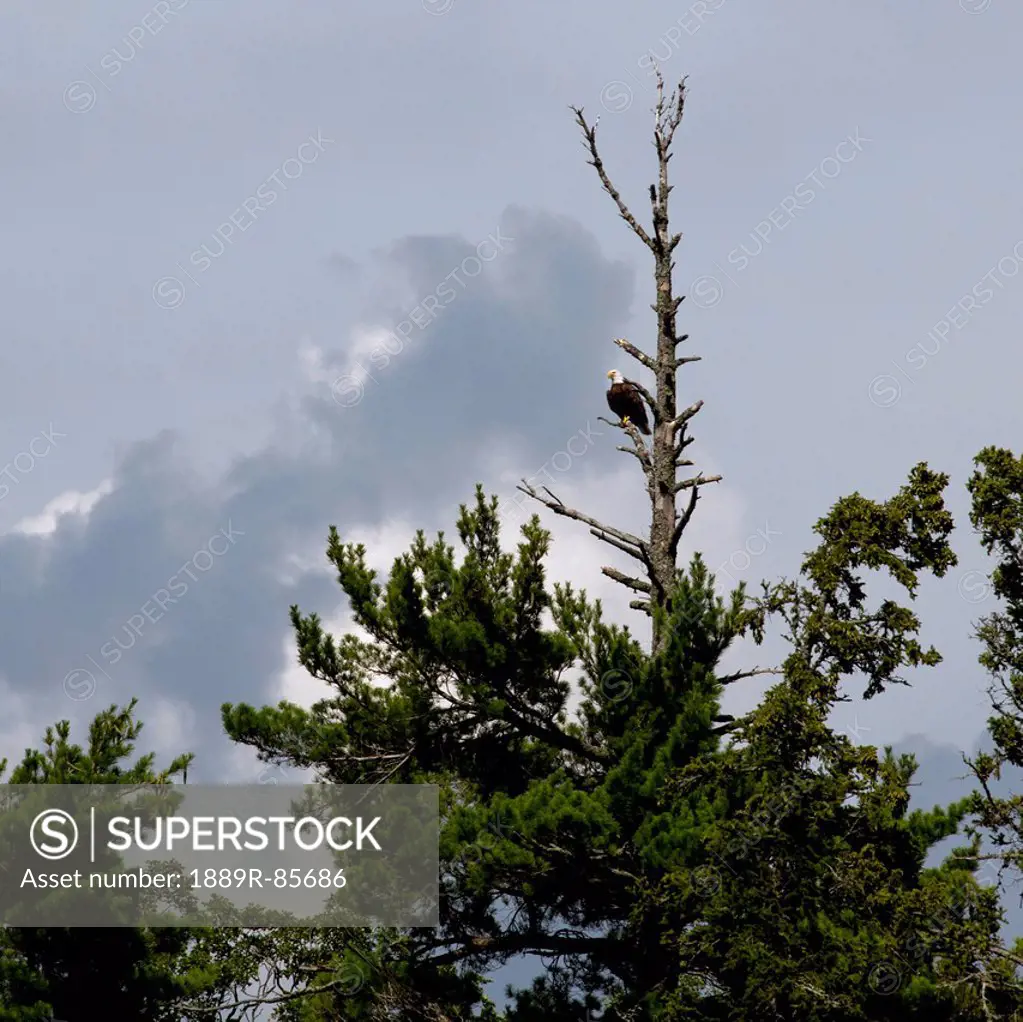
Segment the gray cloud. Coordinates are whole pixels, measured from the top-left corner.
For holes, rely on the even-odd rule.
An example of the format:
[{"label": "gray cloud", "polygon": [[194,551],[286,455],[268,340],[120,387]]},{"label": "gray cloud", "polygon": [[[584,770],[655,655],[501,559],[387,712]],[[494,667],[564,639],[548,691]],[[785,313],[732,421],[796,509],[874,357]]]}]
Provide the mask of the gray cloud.
[{"label": "gray cloud", "polygon": [[[478,477],[508,493],[516,475],[536,472],[603,411],[603,371],[622,361],[611,336],[651,337],[649,264],[584,163],[567,104],[602,115],[599,136],[609,171],[639,215],[650,180],[651,60],[690,79],[690,103],[674,166],[679,286],[713,275],[723,287],[713,306],[696,286],[679,319],[704,361],[683,371],[680,394],[705,400],[693,455],[726,479],[701,508],[694,533],[712,565],[729,564],[747,578],[793,573],[817,519],[844,492],[887,498],[919,459],[950,473],[961,565],[946,581],[923,585],[918,610],[946,663],[855,712],[872,744],[924,730],[935,747],[973,742],[988,713],[971,621],[993,608],[962,490],[974,452],[988,443],[1015,445],[1023,429],[1016,340],[1023,276],[1008,270],[990,301],[977,299],[977,284],[1020,240],[1012,220],[1019,164],[1011,132],[1023,11],[1008,3],[787,4],[784,13],[733,3],[625,5],[522,0],[512,13],[486,4],[411,1],[393,9],[325,3],[169,4],[165,23],[147,0],[134,6],[7,2],[3,71],[5,240],[0,275],[5,321],[0,466],[12,464],[50,424],[65,435],[0,497],[0,681],[6,708],[0,742],[12,756],[62,715],[83,723],[101,706],[139,693],[151,744],[194,747],[207,779],[235,767],[215,711],[224,699],[260,700],[283,667],[288,604],[333,613],[340,595],[329,575],[287,565],[290,553],[320,559],[328,524],[369,534],[391,523],[447,528]],[[194,279],[177,308],[159,308],[152,288],[190,258],[318,128],[335,140]],[[642,493],[607,435],[563,472],[564,486],[639,526]],[[497,226],[515,240],[420,328],[411,315]],[[154,622],[153,597],[228,523],[245,533]],[[785,203],[857,125],[872,141],[806,204]],[[592,579],[606,555],[582,531],[555,527],[560,573]],[[347,407],[330,385],[360,359],[374,376]],[[411,322],[386,365],[372,365],[373,344]],[[100,649],[133,624],[137,640],[114,665]],[[747,539],[768,526],[780,534],[746,566]],[[738,274],[730,254],[758,250]],[[92,499],[91,514],[58,513]]]},{"label": "gray cloud", "polygon": [[[747,514],[743,536],[766,520],[783,535],[755,565],[764,574],[793,570],[816,518],[849,489],[887,497],[921,457],[953,474],[952,506],[965,521],[964,482],[976,449],[1019,436],[1014,340],[1020,277],[1006,277],[993,299],[960,316],[955,307],[1019,240],[1004,223],[1017,163],[1003,138],[1016,62],[1011,43],[1023,15],[1010,5],[831,9],[802,0],[779,18],[732,4],[651,4],[638,13],[571,0],[557,9],[529,0],[511,18],[457,2],[437,17],[415,2],[393,16],[314,3],[287,12],[272,4],[214,5],[189,1],[161,20],[149,4],[84,13],[74,4],[8,4],[9,53],[0,87],[12,158],[0,170],[8,212],[0,275],[8,342],[0,367],[20,384],[6,391],[0,462],[13,461],[50,422],[67,436],[0,500],[0,530],[35,515],[62,494],[91,492],[115,467],[126,488],[134,443],[172,429],[202,511],[175,512],[196,529],[133,556],[130,584],[115,553],[104,552],[110,597],[96,592],[98,566],[67,537],[88,536],[125,494],[106,496],[86,526],[65,515],[56,543],[7,536],[2,593],[18,580],[38,617],[10,634],[44,636],[59,612],[62,641],[45,645],[58,681],[79,654],[107,638],[225,516],[249,521],[248,546],[263,553],[348,515],[371,522],[399,507],[448,506],[499,451],[538,468],[597,411],[601,373],[619,358],[608,336],[649,337],[647,262],[585,164],[566,104],[603,114],[600,136],[609,171],[638,212],[649,181],[650,62],[690,75],[691,99],[675,165],[680,285],[718,271],[737,246],[764,246],[708,309],[695,288],[680,318],[703,362],[685,370],[680,392],[708,402],[697,423],[698,447]],[[969,626],[987,607],[962,598],[953,585],[924,587],[921,617],[945,643],[946,664],[869,710],[872,739],[897,738],[912,719],[938,740],[965,740],[983,724],[985,709]],[[326,371],[347,372],[354,325],[393,331],[500,222],[516,240],[422,330],[417,326],[353,407],[340,407],[323,379],[310,391],[298,349],[315,347]],[[336,141],[229,245],[174,310],[156,306],[152,286],[203,245],[317,129]],[[785,202],[857,127],[871,142],[796,215],[785,216]],[[71,620],[51,603],[39,572],[71,569],[89,572],[65,585],[88,593]],[[930,350],[935,323],[952,322],[940,350],[906,380],[906,353]],[[10,683],[35,693],[43,682],[12,647]],[[69,110],[65,93],[76,81],[90,81],[97,97],[88,111]],[[137,533],[114,526],[120,544],[156,543],[163,526],[136,522]],[[871,382],[887,374],[900,381],[899,399],[880,408]],[[985,570],[966,529],[957,538],[965,572]],[[203,580],[211,597],[237,567],[225,557]],[[609,110],[605,85],[628,85],[628,109]],[[943,88],[949,51],[960,67],[955,88]],[[168,633],[189,619],[185,604],[162,622]]]},{"label": "gray cloud", "polygon": [[[303,396],[291,424],[327,441],[306,452],[268,449],[240,458],[214,483],[196,475],[181,444],[169,431],[131,446],[117,467],[110,492],[99,498],[87,516],[65,514],[51,534],[0,536],[8,635],[0,670],[14,689],[32,691],[37,712],[48,718],[94,711],[95,706],[139,694],[144,719],[148,695],[163,694],[190,706],[196,715],[201,775],[215,776],[225,754],[216,710],[224,700],[265,701],[270,681],[282,668],[280,648],[291,600],[330,611],[342,596],[333,584],[313,576],[288,589],[276,577],[295,537],[325,537],[329,522],[345,530],[395,516],[451,517],[454,504],[471,496],[472,484],[489,473],[486,438],[512,437],[524,457],[522,475],[545,458],[553,437],[566,436],[601,410],[603,382],[599,368],[609,355],[612,324],[625,318],[631,294],[631,277],[624,265],[608,262],[584,230],[561,219],[513,208],[501,219],[501,229],[516,245],[482,272],[380,372],[357,406],[341,407],[322,383]],[[428,295],[475,247],[459,238],[417,237],[394,243],[383,262],[390,279],[402,277],[411,294]],[[386,327],[401,321],[409,309],[394,305],[360,310],[362,319]],[[573,297],[582,291],[599,297],[580,308]],[[347,353],[339,346],[331,353],[342,362]],[[614,454],[609,443],[594,461]]]}]

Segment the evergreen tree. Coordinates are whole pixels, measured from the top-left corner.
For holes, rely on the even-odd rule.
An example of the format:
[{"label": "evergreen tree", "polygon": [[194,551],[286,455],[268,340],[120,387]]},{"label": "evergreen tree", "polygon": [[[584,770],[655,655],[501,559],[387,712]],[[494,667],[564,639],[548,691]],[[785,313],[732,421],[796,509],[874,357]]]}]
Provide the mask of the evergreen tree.
[{"label": "evergreen tree", "polygon": [[971,520],[987,553],[997,557],[989,584],[993,594],[1001,600],[1004,608],[982,618],[976,632],[984,647],[979,659],[992,678],[989,691],[994,712],[989,724],[994,750],[978,757],[973,765],[982,787],[975,804],[982,825],[992,836],[1000,861],[1016,868],[1023,862],[1023,802],[1019,796],[999,797],[990,782],[1000,780],[1004,766],[1023,767],[1023,460],[1004,449],[989,447],[979,453],[974,463],[979,466],[967,484],[972,498]]},{"label": "evergreen tree", "polygon": [[752,628],[758,632],[773,615],[784,621],[791,650],[783,665],[783,679],[739,728],[728,751],[678,772],[671,786],[678,815],[686,814],[693,793],[708,785],[728,801],[705,843],[706,862],[701,871],[672,868],[646,901],[662,910],[661,920],[686,967],[662,1017],[669,1019],[801,1019],[809,1022],[1008,1019],[1023,1002],[1002,957],[998,895],[976,882],[976,842],[951,854],[940,868],[924,869],[925,858],[936,842],[956,833],[972,802],[968,798],[945,810],[907,812],[914,760],[853,743],[827,726],[844,678],[860,677],[868,699],[902,680],[900,669],[939,663],[938,651],[921,647],[916,637],[920,622],[909,609],[887,599],[871,609],[862,569],[883,569],[913,597],[922,569],[941,577],[957,560],[946,542],[953,523],[941,500],[948,479],[919,465],[896,497],[880,505],[857,494],[842,500],[815,527],[822,542],[805,558],[798,581],[764,586],[763,596],[747,603]]},{"label": "evergreen tree", "polygon": [[[291,1000],[279,1017],[299,1019],[467,1017],[482,1000],[480,980],[515,955],[531,954],[548,960],[547,975],[519,996],[506,1018],[582,1019],[598,1003],[608,1019],[981,1019],[982,996],[1015,1004],[1010,983],[992,965],[1000,916],[994,894],[976,883],[963,853],[935,871],[922,868],[928,849],[955,831],[968,806],[907,814],[912,759],[853,745],[826,725],[842,677],[860,671],[871,695],[898,681],[901,667],[937,662],[937,652],[920,647],[913,613],[889,600],[870,612],[859,569],[884,566],[913,594],[922,568],[941,574],[955,561],[946,541],[952,523],[940,500],[946,480],[920,465],[898,496],[881,505],[854,494],[817,525],[823,541],[804,563],[800,581],[770,586],[754,601],[741,588],[723,601],[699,556],[678,579],[662,654],[648,655],[625,629],[603,621],[599,604],[563,585],[547,596],[542,563],[551,539],[535,520],[524,527],[516,556],[500,550],[496,504],[481,492],[459,519],[460,563],[441,535],[432,545],[421,533],[382,585],[365,563],[365,550],[331,532],[329,554],[368,641],[349,634],[336,643],[316,618],[292,610],[302,664],[336,693],[312,708],[225,706],[227,731],[265,756],[312,768],[328,783],[434,782],[445,791],[443,925],[439,931],[305,933],[267,936],[263,951],[320,994]],[[793,648],[781,681],[722,749],[717,707],[722,685],[734,678],[716,669],[726,648],[743,633],[758,638],[772,614],[788,623]],[[572,720],[564,674],[579,665],[584,700]],[[542,610],[551,609],[555,627],[544,628]],[[388,688],[370,684],[373,675],[390,677]]]},{"label": "evergreen tree", "polygon": [[[180,1022],[174,1004],[202,989],[213,977],[181,969],[181,956],[198,935],[184,928],[135,928],[73,929],[8,927],[0,932],[0,1021],[5,1022],[40,1022],[57,1018],[66,1022],[89,1022],[97,1018],[130,1019],[142,1022]],[[153,754],[141,756],[130,766],[126,764],[143,725],[134,718],[136,699],[124,708],[113,706],[97,715],[90,726],[87,746],[73,744],[68,720],[46,730],[42,749],[28,750],[4,783],[15,784],[168,784],[187,769],[192,754],[179,756],[164,770],[155,770]],[[0,764],[0,778],[7,771],[7,759]]]},{"label": "evergreen tree", "polygon": [[[990,676],[989,694],[993,711],[988,724],[993,749],[968,760],[980,785],[971,805],[977,835],[987,839],[988,850],[981,856],[997,863],[1000,878],[1009,885],[1023,866],[1023,796],[1007,788],[1007,781],[1019,779],[1018,769],[1023,766],[1023,457],[1016,457],[1010,450],[991,446],[981,451],[974,460],[977,467],[968,484],[972,500],[971,521],[987,553],[995,557],[996,564],[987,584],[1003,607],[981,618],[976,633],[984,648],[978,659]],[[1023,939],[1002,956],[1016,968],[1023,968]],[[1016,885],[1011,883],[1013,897],[1018,897]]]},{"label": "evergreen tree", "polygon": [[[653,393],[637,383],[654,421],[650,447],[631,422],[615,423],[628,434],[651,503],[650,526],[643,536],[603,523],[524,483],[525,491],[553,513],[585,523],[599,539],[641,564],[636,577],[606,565],[603,573],[641,596],[633,605],[651,617],[649,641],[604,618],[600,604],[568,584],[548,585],[544,565],[551,539],[536,516],[523,527],[514,553],[501,547],[497,501],[479,489],[456,523],[460,549],[420,532],[383,581],[367,566],[365,550],[330,530],[328,553],[357,624],[368,637],[326,635],[318,616],[291,609],[300,663],[329,690],[314,707],[224,705],[225,731],[267,760],[313,769],[327,783],[434,783],[442,791],[441,926],[435,930],[282,932],[254,936],[269,971],[292,985],[262,999],[284,1020],[502,1018],[483,994],[483,980],[511,958],[531,956],[546,968],[529,990],[515,992],[505,1020],[660,1019],[811,1022],[1012,1018],[1018,995],[998,944],[998,901],[975,881],[976,841],[935,870],[922,866],[932,845],[956,832],[968,805],[907,813],[913,760],[853,744],[827,723],[847,679],[864,678],[867,699],[902,681],[900,670],[937,664],[939,652],[921,647],[917,615],[891,598],[870,604],[863,572],[882,569],[913,598],[923,571],[941,578],[955,562],[943,494],[948,479],[919,464],[897,496],[879,504],[856,493],[840,501],[815,527],[820,540],[794,580],[766,585],[755,598],[742,586],[722,597],[699,555],[680,568],[677,550],[709,477],[680,478],[699,401],[679,412],[675,374],[694,357],[679,358],[672,270],[677,242],[668,225],[670,147],[684,111],[684,85],[669,103],[659,77],[654,137],[658,161],[651,232],[640,226],[604,170],[593,129],[576,109],[592,165],[623,218],[654,256],[657,338],[653,355],[620,338],[615,343],[655,376]],[[775,621],[784,626],[791,652],[777,667],[726,674],[722,656],[740,639],[760,643]],[[780,679],[755,710],[736,721],[719,712],[724,688],[765,672]]]}]

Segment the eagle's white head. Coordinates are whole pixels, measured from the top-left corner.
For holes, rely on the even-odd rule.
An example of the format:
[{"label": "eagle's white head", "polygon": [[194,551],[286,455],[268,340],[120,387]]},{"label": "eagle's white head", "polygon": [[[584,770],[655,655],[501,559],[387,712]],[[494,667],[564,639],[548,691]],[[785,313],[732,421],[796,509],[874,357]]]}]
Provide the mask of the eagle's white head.
[{"label": "eagle's white head", "polygon": [[620,384],[625,382],[624,378],[618,370],[612,370],[607,373],[607,377],[611,380],[612,384]]}]

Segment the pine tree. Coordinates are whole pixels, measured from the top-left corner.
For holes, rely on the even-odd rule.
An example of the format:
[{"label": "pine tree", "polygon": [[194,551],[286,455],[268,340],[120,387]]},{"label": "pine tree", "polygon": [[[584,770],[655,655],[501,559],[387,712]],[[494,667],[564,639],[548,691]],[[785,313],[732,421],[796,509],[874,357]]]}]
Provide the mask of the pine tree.
[{"label": "pine tree", "polygon": [[[651,659],[626,629],[603,621],[600,605],[566,585],[548,591],[543,564],[551,539],[536,519],[526,524],[515,555],[500,548],[497,502],[478,489],[474,506],[463,506],[458,520],[461,560],[442,535],[430,544],[421,532],[382,585],[366,564],[364,547],[343,543],[332,528],[328,553],[366,641],[350,634],[335,643],[315,614],[305,617],[292,607],[301,663],[334,693],[307,711],[285,702],[276,707],[224,706],[226,732],[272,759],[314,769],[328,783],[438,783],[444,808],[441,931],[392,933],[368,949],[362,936],[351,936],[362,955],[373,957],[377,983],[366,983],[359,995],[383,1017],[394,1000],[409,1018],[428,1017],[427,1008],[465,1019],[481,1001],[481,978],[510,957],[528,954],[568,960],[585,972],[570,983],[596,995],[673,970],[654,931],[639,945],[627,930],[638,880],[663,861],[685,861],[698,853],[700,828],[715,817],[712,805],[698,807],[696,825],[659,807],[658,789],[672,769],[714,749],[719,689],[715,668],[736,631],[738,609],[713,595],[708,574],[697,561],[689,589],[681,591],[669,626],[676,635],[691,635],[689,665],[676,656]],[[320,983],[329,983],[344,961],[336,937],[319,957]],[[579,719],[570,719],[568,674],[582,668]],[[342,1013],[322,1018],[358,1017],[350,996]],[[369,681],[380,674],[391,680],[387,688]],[[554,616],[554,628],[544,625],[545,610]],[[312,968],[303,948],[302,969]]]},{"label": "pine tree", "polygon": [[919,464],[897,496],[880,504],[855,494],[840,501],[814,528],[822,542],[805,558],[798,580],[764,587],[763,596],[747,605],[755,631],[777,614],[787,627],[790,652],[783,666],[783,678],[735,733],[736,742],[722,754],[680,771],[671,784],[676,812],[685,813],[693,793],[708,785],[729,801],[705,844],[706,862],[698,871],[673,869],[646,900],[661,913],[686,969],[662,1016],[667,1019],[796,1019],[819,1022],[925,1019],[966,1021],[1015,1018],[1023,1000],[1004,963],[997,893],[977,882],[977,843],[955,850],[939,868],[923,868],[928,853],[937,842],[958,832],[972,802],[908,813],[909,788],[916,765],[912,758],[855,744],[827,724],[844,678],[861,678],[867,699],[902,681],[900,670],[939,663],[938,650],[922,648],[916,636],[921,623],[909,608],[887,599],[871,610],[863,569],[883,569],[913,597],[923,569],[941,577],[957,561],[946,541],[954,524],[941,499],[948,480]]},{"label": "pine tree", "polygon": [[[920,622],[910,608],[890,599],[871,605],[863,572],[883,569],[913,598],[923,571],[941,578],[956,561],[947,541],[953,525],[942,499],[947,478],[919,464],[898,494],[880,503],[855,493],[839,501],[815,527],[820,541],[794,580],[721,595],[700,556],[679,567],[678,543],[711,476],[678,480],[699,402],[677,411],[678,344],[671,258],[681,236],[668,231],[668,152],[683,114],[684,82],[668,104],[659,78],[654,141],[658,159],[651,233],[639,225],[604,172],[593,129],[576,109],[592,164],[625,220],[654,255],[658,336],[653,357],[622,339],[617,344],[655,375],[655,393],[640,388],[654,419],[651,447],[625,422],[651,503],[651,527],[643,538],[605,524],[524,483],[525,491],[554,513],[588,524],[596,537],[642,563],[641,577],[604,567],[604,574],[643,596],[635,605],[653,619],[649,644],[604,618],[600,603],[568,584],[548,585],[544,564],[552,539],[536,516],[523,527],[514,553],[502,547],[496,499],[478,489],[456,522],[459,548],[420,532],[382,580],[367,566],[366,551],[330,529],[327,553],[361,632],[334,639],[316,616],[291,607],[300,663],[326,686],[325,698],[308,710],[283,702],[273,707],[224,704],[225,731],[267,760],[312,769],[324,783],[434,783],[442,791],[441,926],[436,930],[282,932],[257,937],[265,967],[292,987],[262,999],[288,1020],[372,1019],[645,1020],[830,1022],[1010,1018],[1018,995],[999,958],[997,900],[975,881],[976,842],[933,870],[922,865],[933,844],[957,832],[968,806],[907,813],[913,761],[852,743],[828,725],[848,680],[864,678],[867,699],[902,681],[900,670],[937,664],[941,655],[919,643]],[[740,639],[759,644],[776,620],[787,630],[790,653],[773,669],[724,673],[721,658]],[[544,973],[501,1014],[483,995],[484,979],[520,955],[544,963]],[[721,719],[723,690],[759,672],[779,679],[756,709],[738,720]]]},{"label": "pine tree", "polygon": [[[99,1017],[154,1022],[180,1022],[175,1003],[200,989],[210,978],[191,974],[181,967],[181,957],[197,934],[184,928],[33,929],[9,927],[0,932],[0,1021],[5,1022],[33,1022],[56,1019],[66,1022],[85,1022]],[[153,754],[140,757],[130,766],[125,765],[143,725],[134,718],[135,700],[123,709],[113,706],[97,715],[90,726],[88,743],[84,748],[71,742],[70,722],[62,721],[46,731],[42,749],[28,750],[5,784],[166,784],[187,769],[192,755],[178,756],[166,769],[155,771]],[[7,771],[7,759],[0,763],[0,778]]]},{"label": "pine tree", "polygon": [[[566,585],[547,595],[543,563],[551,539],[535,519],[524,527],[516,555],[501,550],[496,502],[481,491],[459,518],[460,560],[441,535],[431,544],[421,533],[382,584],[366,564],[364,547],[343,543],[332,528],[328,553],[366,639],[349,634],[335,642],[316,617],[291,608],[301,663],[333,693],[308,711],[284,702],[275,707],[224,706],[225,729],[267,758],[313,768],[326,783],[439,783],[444,791],[442,928],[438,931],[284,933],[267,936],[260,953],[310,994],[289,1000],[278,1018],[467,1018],[484,1002],[481,980],[510,957],[529,953],[547,960],[546,974],[505,1015],[509,1019],[584,1017],[618,1019],[980,1020],[984,1001],[1016,1005],[1013,987],[997,970],[999,909],[994,893],[975,883],[976,849],[961,849],[938,870],[922,866],[931,846],[956,832],[968,805],[907,813],[912,760],[853,744],[826,723],[842,679],[859,673],[871,695],[898,681],[900,669],[941,659],[918,643],[916,615],[891,600],[869,610],[862,569],[883,566],[913,594],[921,569],[942,575],[955,560],[946,540],[952,524],[940,497],[947,480],[919,465],[900,494],[881,504],[853,494],[817,524],[821,543],[806,559],[799,580],[769,586],[753,601],[740,588],[725,602],[699,556],[678,578],[662,654],[648,655],[626,629],[603,621],[600,606]],[[723,749],[715,720],[722,685],[721,656],[742,633],[757,636],[776,614],[789,626],[792,649],[780,681],[735,733],[741,742]],[[581,665],[583,700],[576,718],[569,715],[566,672]]]},{"label": "pine tree", "polygon": [[[995,862],[1001,881],[1017,877],[1023,864],[1023,796],[1007,788],[1008,779],[1018,780],[1017,770],[1023,766],[1023,459],[1007,449],[989,446],[975,457],[976,469],[967,485],[972,498],[971,521],[986,552],[996,558],[996,565],[985,585],[1003,606],[980,619],[976,635],[984,647],[978,659],[990,676],[989,694],[993,711],[987,726],[993,748],[968,761],[980,785],[971,805],[977,836],[985,838],[988,848],[981,857]],[[1023,938],[1003,957],[1016,968],[1023,968]]]}]

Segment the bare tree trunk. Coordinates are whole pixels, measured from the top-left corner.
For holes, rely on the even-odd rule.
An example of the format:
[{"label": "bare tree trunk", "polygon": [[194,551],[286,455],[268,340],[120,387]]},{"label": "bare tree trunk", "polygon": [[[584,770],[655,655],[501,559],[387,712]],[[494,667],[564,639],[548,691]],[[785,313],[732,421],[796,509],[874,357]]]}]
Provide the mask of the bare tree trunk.
[{"label": "bare tree trunk", "polygon": [[[620,337],[615,343],[655,376],[654,395],[634,379],[628,381],[638,388],[653,415],[650,447],[632,423],[611,423],[627,432],[633,444],[617,448],[636,457],[643,471],[651,507],[651,523],[648,537],[644,539],[604,524],[566,505],[547,489],[543,495],[524,480],[520,489],[558,514],[590,524],[592,534],[641,562],[644,577],[633,577],[607,565],[602,573],[643,596],[629,605],[653,617],[652,651],[657,654],[666,643],[660,612],[670,613],[672,593],[676,584],[678,547],[684,531],[692,518],[701,487],[722,477],[698,475],[679,481],[679,468],[694,464],[683,454],[694,438],[688,436],[688,422],[702,408],[702,400],[678,413],[676,373],[682,365],[699,360],[699,356],[676,357],[677,347],[689,337],[676,334],[676,313],[685,296],[675,297],[673,290],[674,251],[683,235],[669,233],[669,196],[672,189],[667,176],[673,138],[683,116],[685,99],[684,79],[670,99],[666,99],[663,78],[658,70],[654,136],[658,165],[658,182],[650,187],[653,229],[650,233],[636,220],[608,176],[596,146],[596,124],[589,126],[581,108],[573,108],[593,167],[622,217],[653,255],[657,301],[651,306],[657,316],[658,331],[655,357],[647,354]],[[684,511],[677,510],[677,496],[689,490]]]}]

